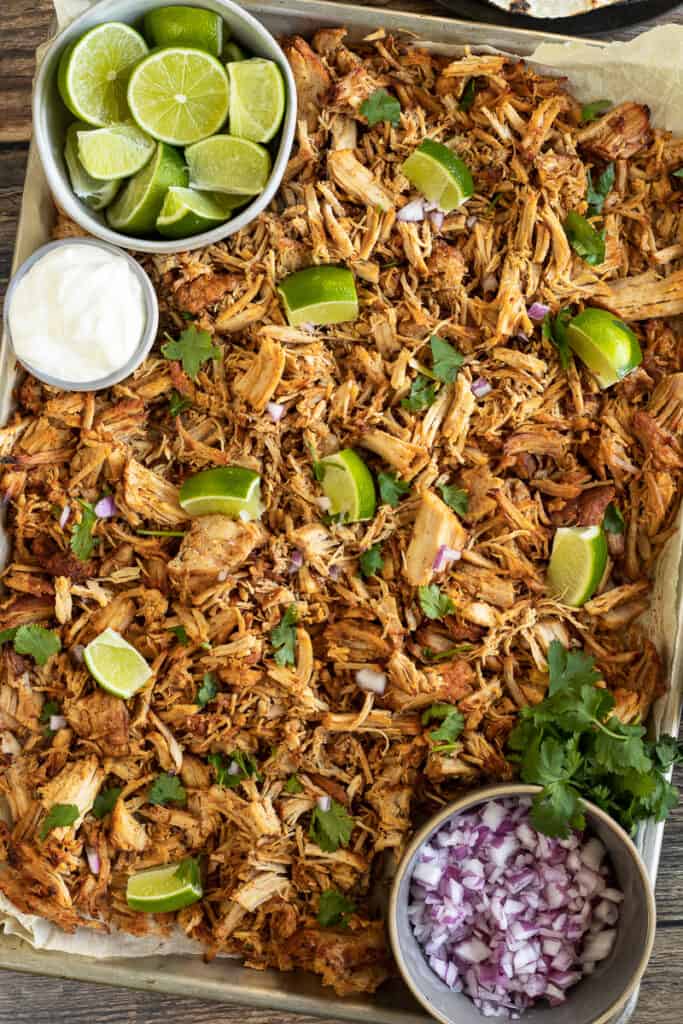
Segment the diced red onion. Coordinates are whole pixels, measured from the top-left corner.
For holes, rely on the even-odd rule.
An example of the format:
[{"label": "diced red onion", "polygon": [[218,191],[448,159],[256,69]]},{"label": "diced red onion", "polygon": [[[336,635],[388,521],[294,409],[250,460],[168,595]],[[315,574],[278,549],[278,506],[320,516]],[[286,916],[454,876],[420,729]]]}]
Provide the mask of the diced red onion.
[{"label": "diced red onion", "polygon": [[471,387],[472,394],[477,398],[482,398],[492,391],[492,385],[483,377],[478,377],[472,382]]},{"label": "diced red onion", "polygon": [[369,669],[360,669],[355,674],[356,682],[361,689],[381,695],[385,692],[387,677],[385,673],[379,672]]},{"label": "diced red onion", "polygon": [[100,518],[110,518],[117,515],[117,509],[114,497],[111,495],[107,495],[97,502],[94,508],[95,514]]},{"label": "diced red onion", "polygon": [[93,875],[99,875],[101,864],[100,858],[98,853],[93,847],[86,847],[85,852],[88,865],[90,870]]},{"label": "diced red onion", "polygon": [[446,545],[441,545],[438,550],[432,565],[433,571],[440,572],[453,562],[461,559],[462,555],[461,551],[450,547]]},{"label": "diced red onion", "polygon": [[429,218],[432,224],[437,231],[442,229],[445,218],[445,214],[440,210],[435,210],[429,213]]},{"label": "diced red onion", "polygon": [[477,221],[477,217],[475,215],[471,215],[466,218],[465,224],[468,229],[472,229],[476,225]]},{"label": "diced red onion", "polygon": [[490,273],[485,275],[482,281],[482,288],[484,292],[491,292],[497,290],[498,286],[498,280],[495,274]]},{"label": "diced red onion", "polygon": [[323,496],[315,499],[316,503],[320,509],[324,512],[328,512],[331,508],[331,501],[327,496]]},{"label": "diced red onion", "polygon": [[527,314],[532,321],[539,322],[543,320],[546,315],[550,310],[549,306],[535,301],[527,310]]},{"label": "diced red onion", "polygon": [[62,715],[51,715],[49,721],[49,727],[51,731],[56,732],[63,728],[65,728],[67,724],[66,718]]},{"label": "diced red onion", "polygon": [[406,204],[397,212],[396,219],[401,222],[420,222],[424,220],[425,214],[425,204],[423,198],[418,198]]},{"label": "diced red onion", "polygon": [[303,553],[295,548],[291,555],[289,569],[289,573],[296,573],[301,569],[304,563]]},{"label": "diced red onion", "polygon": [[285,406],[279,403],[269,401],[266,405],[266,410],[273,422],[278,423],[282,417],[285,411]]},{"label": "diced red onion", "polygon": [[527,335],[522,331],[518,331],[515,336],[516,339],[524,343],[528,343],[529,339]]},{"label": "diced red onion", "polygon": [[60,529],[64,529],[69,519],[71,512],[71,508],[69,504],[66,504],[60,513],[59,522]]},{"label": "diced red onion", "polygon": [[422,849],[413,873],[408,911],[415,935],[431,968],[449,989],[466,993],[484,1016],[518,1016],[542,997],[555,1006],[566,1000],[566,991],[610,953],[614,943],[620,892],[607,886],[609,871],[602,842],[572,834],[565,840],[552,839],[537,832],[531,824],[529,799],[491,801],[450,820]]},{"label": "diced red onion", "polygon": [[232,775],[236,775],[240,774],[241,770],[239,765],[236,760],[232,760],[229,765],[227,770],[227,774]]},{"label": "diced red onion", "polygon": [[331,806],[331,798],[328,794],[317,798],[316,802],[319,809],[325,812],[330,810]]},{"label": "diced red onion", "polygon": [[342,572],[341,568],[338,564],[334,564],[329,567],[329,576],[334,580],[338,580],[340,577]]}]

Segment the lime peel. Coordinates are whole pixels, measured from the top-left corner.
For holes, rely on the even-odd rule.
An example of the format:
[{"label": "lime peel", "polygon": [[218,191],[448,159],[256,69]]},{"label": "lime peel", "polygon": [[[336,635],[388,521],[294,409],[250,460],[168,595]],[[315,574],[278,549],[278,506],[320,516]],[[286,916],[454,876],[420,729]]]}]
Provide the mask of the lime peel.
[{"label": "lime peel", "polygon": [[359,311],[357,293],[352,272],[347,268],[334,265],[322,265],[307,268],[296,272],[283,279],[278,286],[278,291],[283,301],[288,322],[292,326],[308,323],[319,325],[342,323],[356,319]]},{"label": "lime peel", "polygon": [[191,516],[199,516],[211,514],[222,514],[234,519],[248,521],[260,518],[263,510],[260,492],[260,475],[254,471],[240,466],[216,467],[197,473],[185,480],[180,489],[179,498],[181,507]]},{"label": "lime peel", "polygon": [[127,903],[132,909],[144,912],[157,913],[176,911],[195,903],[203,897],[203,891],[197,862],[189,858],[187,862],[173,863],[137,872],[128,878],[126,894]]},{"label": "lime peel", "polygon": [[363,459],[352,449],[344,449],[319,461],[317,468],[323,492],[330,502],[330,515],[342,517],[343,522],[353,522],[371,519],[375,515],[376,503],[376,495],[373,477]]},{"label": "lime peel", "polygon": [[137,649],[130,644],[115,630],[108,628],[87,645],[84,651],[85,664],[96,681],[105,691],[123,699],[128,699],[141,689],[153,674],[151,669]]},{"label": "lime peel", "polygon": [[556,529],[548,571],[547,580],[548,588],[554,597],[571,607],[580,607],[592,597],[602,578],[607,563],[608,551],[606,538],[602,526],[588,526],[586,527],[565,527]]},{"label": "lime peel", "polygon": [[464,161],[445,145],[427,137],[403,163],[402,171],[412,184],[431,202],[435,202],[443,212],[447,213],[461,205],[474,194],[474,185],[471,173]]}]

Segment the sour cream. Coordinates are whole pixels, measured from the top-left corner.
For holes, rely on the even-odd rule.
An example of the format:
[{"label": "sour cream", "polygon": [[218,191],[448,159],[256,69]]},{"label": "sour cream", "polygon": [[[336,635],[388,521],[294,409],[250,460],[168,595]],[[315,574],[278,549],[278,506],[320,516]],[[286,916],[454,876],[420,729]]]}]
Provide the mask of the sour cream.
[{"label": "sour cream", "polygon": [[68,383],[95,382],[123,367],[134,354],[140,343],[146,323],[146,311],[142,284],[126,258],[104,247],[74,243],[62,245],[48,252],[30,267],[14,288],[8,313],[10,334],[16,357],[28,367]]}]

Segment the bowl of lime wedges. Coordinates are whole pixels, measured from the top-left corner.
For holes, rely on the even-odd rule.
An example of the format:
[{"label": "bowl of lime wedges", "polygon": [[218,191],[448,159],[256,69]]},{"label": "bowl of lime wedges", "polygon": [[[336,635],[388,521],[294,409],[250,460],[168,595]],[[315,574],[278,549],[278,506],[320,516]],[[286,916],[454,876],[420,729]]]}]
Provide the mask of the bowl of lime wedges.
[{"label": "bowl of lime wedges", "polygon": [[195,0],[190,4],[144,0],[102,0],[68,25],[52,42],[38,71],[33,100],[34,132],[46,177],[57,204],[84,230],[112,244],[139,251],[166,253],[207,246],[241,229],[266,208],[280,185],[293,144],[296,122],[296,91],[291,69],[277,41],[257,19],[230,0]]}]

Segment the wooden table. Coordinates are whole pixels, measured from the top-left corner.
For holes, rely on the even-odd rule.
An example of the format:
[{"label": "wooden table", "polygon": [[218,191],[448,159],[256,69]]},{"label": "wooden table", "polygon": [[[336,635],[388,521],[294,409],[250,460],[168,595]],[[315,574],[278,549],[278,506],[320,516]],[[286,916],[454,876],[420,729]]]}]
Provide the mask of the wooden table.
[{"label": "wooden table", "polygon": [[[4,971],[0,976],[0,1024],[108,1024],[176,1024],[276,1024],[304,1024],[315,1019],[194,1000],[187,1000]],[[31,131],[30,100],[35,48],[46,38],[52,10],[51,0],[2,0],[0,22],[0,291],[3,296],[10,268],[17,220],[22,194],[25,165]],[[632,1024],[680,1024],[683,1016],[683,805],[669,819],[657,887],[658,927],[654,953],[641,990],[641,998]],[[673,11],[642,26],[609,33],[609,38],[627,38],[659,22],[683,22],[683,4]],[[434,14],[436,5],[428,0],[392,0],[391,8]],[[683,771],[678,774],[678,783],[683,790]]]}]

